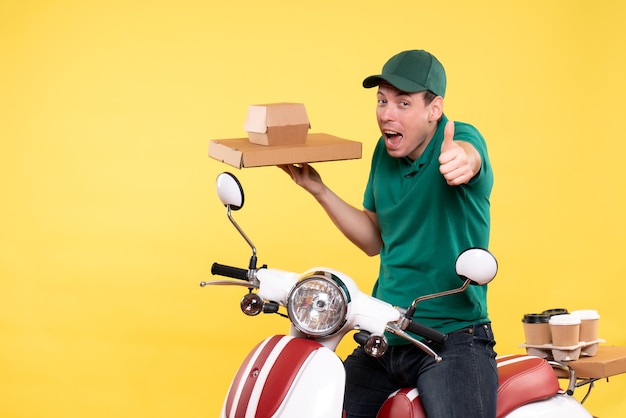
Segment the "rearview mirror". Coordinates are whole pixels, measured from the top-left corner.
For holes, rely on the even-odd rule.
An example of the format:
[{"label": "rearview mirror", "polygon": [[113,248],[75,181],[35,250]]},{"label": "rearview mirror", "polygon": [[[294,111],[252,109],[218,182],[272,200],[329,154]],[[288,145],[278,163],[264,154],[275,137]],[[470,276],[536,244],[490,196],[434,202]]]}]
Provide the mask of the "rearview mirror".
[{"label": "rearview mirror", "polygon": [[497,273],[498,268],[497,261],[493,255],[488,250],[481,248],[471,248],[464,251],[457,257],[456,264],[456,272],[462,279],[471,281],[471,284],[484,285],[488,283],[494,279]]},{"label": "rearview mirror", "polygon": [[221,202],[232,210],[240,210],[244,203],[244,194],[243,189],[237,178],[232,173],[224,172],[219,174],[216,181],[216,187],[218,196]]}]

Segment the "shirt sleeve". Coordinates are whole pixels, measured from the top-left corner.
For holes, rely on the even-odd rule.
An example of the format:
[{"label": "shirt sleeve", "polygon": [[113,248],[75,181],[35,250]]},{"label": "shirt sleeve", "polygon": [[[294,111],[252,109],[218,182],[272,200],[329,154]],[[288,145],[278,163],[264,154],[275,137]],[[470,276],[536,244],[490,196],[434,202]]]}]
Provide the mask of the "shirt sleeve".
[{"label": "shirt sleeve", "polygon": [[[377,144],[373,153],[369,175],[368,181],[364,192],[363,203],[363,207],[368,210],[372,212],[376,212],[376,208],[374,194],[375,185],[374,181],[376,169],[376,161],[379,161],[380,157],[381,147],[381,141],[379,140]],[[384,149],[382,151],[386,152]]]}]

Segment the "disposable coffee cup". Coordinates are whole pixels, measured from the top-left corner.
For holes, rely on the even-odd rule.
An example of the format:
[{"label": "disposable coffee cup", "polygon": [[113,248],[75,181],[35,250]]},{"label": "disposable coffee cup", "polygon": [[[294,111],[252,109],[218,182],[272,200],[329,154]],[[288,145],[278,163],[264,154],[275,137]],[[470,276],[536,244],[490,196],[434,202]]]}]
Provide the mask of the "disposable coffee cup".
[{"label": "disposable coffee cup", "polygon": [[589,342],[596,341],[598,337],[599,320],[600,316],[596,310],[578,310],[576,311],[572,311],[571,315],[581,320],[580,329],[579,340],[582,342]]},{"label": "disposable coffee cup", "polygon": [[554,347],[572,347],[579,344],[580,328],[581,320],[578,318],[570,314],[562,314],[550,317],[549,322],[552,339],[552,343]]},{"label": "disposable coffee cup", "polygon": [[551,335],[548,316],[544,314],[525,314],[522,320],[525,334],[526,344],[531,345],[543,345],[551,343]]}]

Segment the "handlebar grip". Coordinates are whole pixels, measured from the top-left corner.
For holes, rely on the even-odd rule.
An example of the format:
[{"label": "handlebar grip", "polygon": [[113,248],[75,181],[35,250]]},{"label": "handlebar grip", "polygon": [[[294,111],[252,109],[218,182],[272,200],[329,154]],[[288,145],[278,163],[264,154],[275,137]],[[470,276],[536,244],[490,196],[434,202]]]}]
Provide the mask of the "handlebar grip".
[{"label": "handlebar grip", "polygon": [[432,328],[426,326],[412,320],[407,327],[406,330],[413,333],[421,336],[434,342],[442,344],[446,341],[447,335],[436,330]]},{"label": "handlebar grip", "polygon": [[246,281],[248,280],[248,270],[230,266],[224,265],[217,263],[213,263],[211,270],[212,275],[218,275]]}]

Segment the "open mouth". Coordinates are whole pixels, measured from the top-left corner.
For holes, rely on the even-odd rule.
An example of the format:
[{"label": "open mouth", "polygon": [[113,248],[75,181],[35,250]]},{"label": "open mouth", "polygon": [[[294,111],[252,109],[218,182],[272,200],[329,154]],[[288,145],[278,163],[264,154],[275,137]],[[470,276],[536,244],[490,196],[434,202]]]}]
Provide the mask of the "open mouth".
[{"label": "open mouth", "polygon": [[388,148],[392,148],[393,149],[397,148],[400,144],[403,138],[403,134],[399,132],[390,130],[384,130],[383,133]]}]

